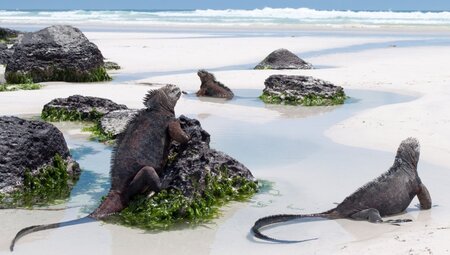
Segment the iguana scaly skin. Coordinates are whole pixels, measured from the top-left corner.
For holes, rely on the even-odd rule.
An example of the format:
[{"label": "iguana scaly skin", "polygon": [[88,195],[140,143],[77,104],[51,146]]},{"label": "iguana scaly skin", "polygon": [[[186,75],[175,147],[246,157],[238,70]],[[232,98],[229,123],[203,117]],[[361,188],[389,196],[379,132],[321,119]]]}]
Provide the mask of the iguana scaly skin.
[{"label": "iguana scaly skin", "polygon": [[113,152],[112,162],[110,174],[111,176],[111,188],[107,196],[96,210],[83,219],[53,224],[32,226],[19,231],[11,244],[10,249],[13,250],[15,242],[21,237],[32,232],[80,223],[80,220],[84,221],[88,218],[99,220],[124,209],[134,195],[148,191],[153,191],[158,192],[161,188],[161,182],[159,176],[162,172],[166,163],[169,150],[169,146],[172,140],[182,143],[188,142],[189,138],[181,128],[179,122],[175,119],[174,107],[181,94],[180,89],[173,85],[167,85],[159,89],[150,91],[144,99],[145,109],[141,110],[127,126],[126,130],[118,137],[116,146]]},{"label": "iguana scaly skin", "polygon": [[308,214],[285,214],[269,216],[257,220],[252,228],[255,237],[268,241],[281,242],[287,243],[308,241],[318,239],[315,238],[297,241],[284,241],[269,237],[260,232],[260,228],[273,224],[301,218],[312,217],[320,217],[330,219],[339,219],[344,218],[358,220],[366,220],[373,223],[379,223],[383,222],[394,223],[406,222],[411,220],[399,220],[383,221],[381,217],[393,215],[403,212],[411,202],[413,198],[417,195],[420,203],[421,209],[430,209],[432,204],[430,194],[418,175],[417,167],[420,151],[419,142],[414,138],[408,138],[401,143],[398,149],[393,166],[386,172],[374,180],[368,183],[346,198],[335,208],[322,213]]}]

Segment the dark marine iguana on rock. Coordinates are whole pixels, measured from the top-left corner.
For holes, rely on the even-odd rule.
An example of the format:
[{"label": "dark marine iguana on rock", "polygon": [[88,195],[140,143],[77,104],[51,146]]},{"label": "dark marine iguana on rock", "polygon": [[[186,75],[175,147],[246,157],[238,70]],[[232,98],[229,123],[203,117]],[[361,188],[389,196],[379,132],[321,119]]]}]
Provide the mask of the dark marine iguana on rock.
[{"label": "dark marine iguana on rock", "polygon": [[295,241],[285,241],[269,237],[261,233],[260,229],[265,226],[301,218],[318,217],[329,219],[343,219],[366,220],[373,223],[383,223],[381,222],[394,223],[405,222],[411,220],[399,220],[383,221],[381,217],[393,215],[403,212],[408,206],[416,195],[419,200],[421,209],[430,209],[432,204],[430,194],[418,175],[417,168],[420,151],[420,147],[418,141],[414,138],[408,138],[400,143],[394,163],[390,169],[379,177],[363,186],[346,198],[335,208],[321,213],[307,214],[284,214],[268,216],[257,220],[251,230],[257,238],[269,241],[287,243],[292,243],[308,241],[317,239],[317,238]]},{"label": "dark marine iguana on rock", "polygon": [[181,129],[180,124],[175,117],[174,108],[181,94],[180,89],[173,85],[167,85],[159,89],[150,91],[144,99],[145,109],[139,111],[135,118],[128,124],[126,130],[118,137],[116,146],[113,152],[110,175],[111,175],[111,187],[107,196],[96,210],[84,218],[72,221],[43,225],[38,225],[25,228],[18,232],[16,236],[11,243],[10,250],[13,251],[15,242],[24,235],[38,231],[43,230],[81,223],[90,219],[95,220],[100,220],[110,215],[121,211],[127,206],[130,200],[134,195],[150,191],[157,192],[161,190],[161,182],[159,177],[162,173],[168,159],[169,147],[172,140],[182,143],[186,143],[190,137]]}]

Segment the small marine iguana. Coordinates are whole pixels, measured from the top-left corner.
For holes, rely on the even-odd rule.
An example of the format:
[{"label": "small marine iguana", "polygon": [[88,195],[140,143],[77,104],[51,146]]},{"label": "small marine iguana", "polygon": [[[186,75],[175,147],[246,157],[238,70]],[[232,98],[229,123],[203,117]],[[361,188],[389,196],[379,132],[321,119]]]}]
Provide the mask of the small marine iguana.
[{"label": "small marine iguana", "polygon": [[223,84],[216,80],[215,76],[212,74],[204,70],[199,70],[197,73],[201,81],[201,83],[200,90],[195,94],[198,96],[203,96],[216,97],[221,98],[232,99],[234,96],[233,92],[227,87]]},{"label": "small marine iguana", "polygon": [[181,143],[185,143],[189,140],[189,136],[181,129],[180,124],[175,117],[174,108],[181,94],[180,89],[173,85],[167,85],[159,89],[149,91],[144,100],[145,109],[140,110],[132,121],[128,124],[126,129],[117,139],[117,144],[113,152],[110,175],[111,175],[111,187],[109,193],[97,209],[86,217],[76,220],[45,225],[38,225],[25,228],[19,231],[11,243],[10,250],[13,251],[14,246],[18,239],[27,234],[38,231],[70,225],[78,224],[90,220],[99,220],[124,209],[134,195],[148,191],[153,191],[157,192],[161,190],[161,182],[159,177],[164,169],[168,157],[170,142],[174,140]]},{"label": "small marine iguana", "polygon": [[281,240],[269,237],[261,233],[260,229],[265,226],[297,219],[311,217],[318,217],[330,219],[340,219],[344,218],[358,220],[366,220],[373,223],[379,223],[383,222],[394,223],[406,222],[412,220],[399,220],[383,221],[381,217],[393,215],[403,212],[411,202],[413,198],[417,195],[420,203],[421,209],[430,209],[432,204],[430,194],[418,175],[417,168],[420,151],[420,147],[418,141],[414,138],[408,138],[400,143],[394,163],[390,169],[379,177],[363,186],[346,198],[335,208],[321,213],[307,214],[284,214],[268,216],[257,220],[251,230],[257,238],[269,241],[287,243],[293,243],[316,240],[316,238],[294,241],[289,241]]}]

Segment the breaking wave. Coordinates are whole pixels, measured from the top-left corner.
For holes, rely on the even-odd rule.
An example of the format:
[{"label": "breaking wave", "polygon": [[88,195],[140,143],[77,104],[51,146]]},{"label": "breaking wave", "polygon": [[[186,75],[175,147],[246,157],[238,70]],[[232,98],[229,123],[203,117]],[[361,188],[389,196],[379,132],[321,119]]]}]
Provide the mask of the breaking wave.
[{"label": "breaking wave", "polygon": [[91,10],[47,11],[12,11],[0,10],[0,23],[7,23],[44,24],[50,23],[55,24],[67,23],[76,24],[89,23],[112,24],[169,25],[180,25],[184,26],[193,25],[224,26],[230,25],[239,26],[266,25],[270,26],[283,25],[321,25],[325,26],[346,25],[376,26],[389,25],[414,25],[419,26],[423,25],[450,26],[450,12],[445,11],[439,12],[428,12],[412,11],[408,12],[388,11],[359,11],[317,10],[305,8],[265,8],[250,10],[237,10],[233,9],[221,10],[151,11],[141,11],[119,10],[110,11],[106,10],[97,11]]}]

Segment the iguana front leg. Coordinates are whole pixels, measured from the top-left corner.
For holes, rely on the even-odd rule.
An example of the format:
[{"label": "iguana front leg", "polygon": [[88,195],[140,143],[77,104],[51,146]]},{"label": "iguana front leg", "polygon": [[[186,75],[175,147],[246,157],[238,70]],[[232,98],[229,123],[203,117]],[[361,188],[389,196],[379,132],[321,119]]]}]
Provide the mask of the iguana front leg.
[{"label": "iguana front leg", "polygon": [[362,210],[352,215],[351,216],[352,219],[359,220],[366,220],[372,223],[379,223],[383,222],[383,221],[378,210],[374,208],[370,208],[368,209]]},{"label": "iguana front leg", "polygon": [[422,209],[430,209],[432,205],[432,202],[431,197],[428,190],[424,184],[422,182],[420,185],[420,190],[417,194],[417,196],[419,200],[421,208]]},{"label": "iguana front leg", "polygon": [[196,95],[199,96],[205,96],[206,90],[206,86],[201,86],[199,91],[197,91]]},{"label": "iguana front leg", "polygon": [[174,120],[169,123],[169,128],[168,126],[169,132],[169,134],[172,139],[182,144],[186,143],[188,142],[190,138],[182,129],[178,120]]}]

